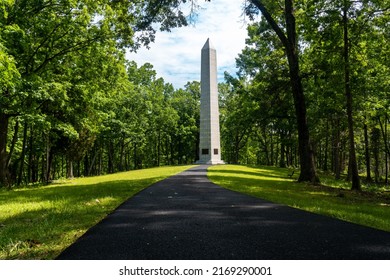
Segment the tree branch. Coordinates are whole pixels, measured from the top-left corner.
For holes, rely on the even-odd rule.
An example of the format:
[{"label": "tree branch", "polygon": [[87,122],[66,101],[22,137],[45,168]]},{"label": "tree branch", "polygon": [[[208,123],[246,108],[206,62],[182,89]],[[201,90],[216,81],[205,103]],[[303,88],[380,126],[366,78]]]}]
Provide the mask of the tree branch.
[{"label": "tree branch", "polygon": [[49,56],[35,69],[31,72],[36,73],[38,72],[43,68],[50,62],[56,58],[66,54],[80,50],[87,46],[92,42],[96,41],[98,39],[96,38],[91,38],[93,39],[86,40],[82,42],[77,43],[66,48],[56,53],[49,57]]},{"label": "tree branch", "polygon": [[287,31],[287,36],[290,43],[290,46],[294,46],[295,49],[297,45],[296,30],[296,23],[293,11],[293,5],[292,0],[285,0],[285,12]]},{"label": "tree branch", "polygon": [[288,40],[285,34],[281,28],[269,12],[267,8],[264,5],[261,0],[251,0],[249,1],[253,4],[260,10],[262,14],[265,18],[268,23],[276,33],[279,38],[286,49],[288,48],[289,44],[288,45]]},{"label": "tree branch", "polygon": [[50,38],[52,38],[53,35],[56,30],[63,24],[61,23],[57,25],[56,25],[52,31],[46,36],[36,48],[30,57],[27,61],[26,66],[26,73],[24,74],[28,75],[29,69],[30,62],[31,63],[32,63],[35,56],[38,52]]}]

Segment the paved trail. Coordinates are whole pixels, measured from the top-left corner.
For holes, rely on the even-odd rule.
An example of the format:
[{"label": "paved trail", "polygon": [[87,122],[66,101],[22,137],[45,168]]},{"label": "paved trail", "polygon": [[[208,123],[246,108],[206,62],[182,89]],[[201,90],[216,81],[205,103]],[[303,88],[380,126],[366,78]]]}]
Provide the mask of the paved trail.
[{"label": "paved trail", "polygon": [[223,259],[390,259],[390,233],[385,232],[309,213],[226,190],[210,182],[206,175],[206,166],[198,166],[152,185],[124,203],[114,212],[90,230],[60,255],[57,259]]}]

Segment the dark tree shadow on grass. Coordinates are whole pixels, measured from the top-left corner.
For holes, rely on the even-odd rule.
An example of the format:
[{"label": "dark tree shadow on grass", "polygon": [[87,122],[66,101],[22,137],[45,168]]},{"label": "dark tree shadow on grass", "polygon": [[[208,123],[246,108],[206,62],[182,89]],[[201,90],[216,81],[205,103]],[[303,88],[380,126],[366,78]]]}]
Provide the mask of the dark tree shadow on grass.
[{"label": "dark tree shadow on grass", "polygon": [[[88,229],[97,223],[113,211],[121,204],[129,198],[161,179],[161,177],[154,177],[145,179],[133,180],[115,180],[96,184],[76,185],[60,185],[31,189],[18,190],[13,193],[0,194],[0,203],[6,199],[12,199],[14,207],[20,207],[19,213],[5,220],[0,220],[0,258],[19,259],[51,259],[60,253],[64,248],[72,243]],[[38,210],[31,210],[23,206],[27,203],[37,203]]]}]

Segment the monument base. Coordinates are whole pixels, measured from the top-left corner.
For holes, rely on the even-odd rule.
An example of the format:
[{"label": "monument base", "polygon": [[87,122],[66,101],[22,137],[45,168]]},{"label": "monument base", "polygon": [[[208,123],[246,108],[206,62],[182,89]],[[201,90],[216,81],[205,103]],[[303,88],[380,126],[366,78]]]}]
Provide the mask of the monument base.
[{"label": "monument base", "polygon": [[222,160],[211,160],[207,161],[199,160],[195,162],[195,164],[210,165],[224,164],[226,163]]}]

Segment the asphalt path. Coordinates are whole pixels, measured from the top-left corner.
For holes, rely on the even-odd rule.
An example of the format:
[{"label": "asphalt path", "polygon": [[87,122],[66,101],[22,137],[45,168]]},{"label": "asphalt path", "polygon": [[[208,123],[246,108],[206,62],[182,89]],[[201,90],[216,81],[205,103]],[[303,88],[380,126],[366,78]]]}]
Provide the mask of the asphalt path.
[{"label": "asphalt path", "polygon": [[315,260],[324,259],[390,259],[390,233],[306,212],[282,205],[230,191],[212,183],[206,178],[207,166],[198,166],[154,184],[129,199],[60,254],[57,259],[120,260],[140,260],[144,259],[155,260],[176,260],[271,259]]}]

